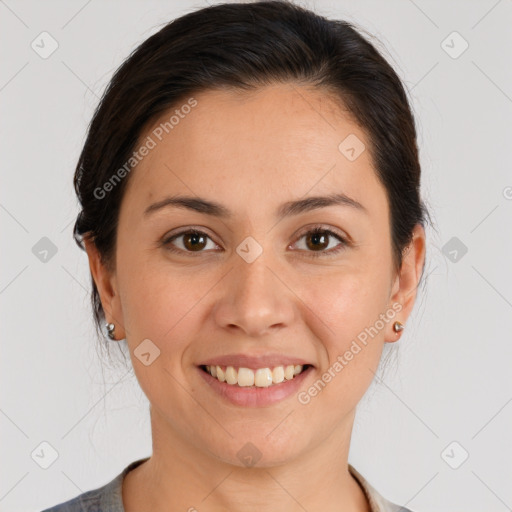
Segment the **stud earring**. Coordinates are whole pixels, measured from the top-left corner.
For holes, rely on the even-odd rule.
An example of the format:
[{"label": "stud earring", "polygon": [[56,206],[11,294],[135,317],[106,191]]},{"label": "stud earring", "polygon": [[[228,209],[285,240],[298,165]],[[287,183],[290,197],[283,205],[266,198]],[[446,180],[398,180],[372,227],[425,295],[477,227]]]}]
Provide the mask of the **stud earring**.
[{"label": "stud earring", "polygon": [[108,323],[107,321],[106,325],[107,333],[108,337],[112,340],[115,340],[114,329],[115,331],[115,325],[112,323]]},{"label": "stud earring", "polygon": [[396,333],[398,333],[404,329],[404,324],[398,321],[395,321],[394,325],[393,323],[393,328]]}]

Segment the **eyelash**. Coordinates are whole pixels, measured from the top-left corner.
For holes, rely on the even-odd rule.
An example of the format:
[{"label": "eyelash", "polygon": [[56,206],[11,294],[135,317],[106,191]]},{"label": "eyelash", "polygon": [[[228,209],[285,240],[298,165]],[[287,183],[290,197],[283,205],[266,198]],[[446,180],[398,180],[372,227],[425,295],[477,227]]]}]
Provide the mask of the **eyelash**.
[{"label": "eyelash", "polygon": [[[336,255],[350,244],[346,239],[339,234],[329,229],[318,226],[314,226],[313,228],[301,234],[297,239],[295,243],[300,240],[306,235],[325,234],[331,237],[337,238],[341,243],[334,249],[318,251],[305,251],[313,257],[330,257]],[[188,254],[195,256],[200,254],[206,251],[199,251],[194,253],[193,251],[185,251],[172,246],[171,242],[180,237],[187,234],[203,235],[211,239],[206,233],[196,229],[187,229],[171,236],[168,238],[163,240],[162,245],[171,252],[181,254]]]}]

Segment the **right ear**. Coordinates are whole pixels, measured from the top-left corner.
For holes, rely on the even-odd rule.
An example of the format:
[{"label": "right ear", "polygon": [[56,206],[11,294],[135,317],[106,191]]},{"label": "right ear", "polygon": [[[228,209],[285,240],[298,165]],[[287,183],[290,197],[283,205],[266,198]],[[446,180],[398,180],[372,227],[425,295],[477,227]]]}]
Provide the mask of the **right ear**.
[{"label": "right ear", "polygon": [[117,286],[116,272],[112,273],[103,263],[99,252],[94,242],[88,237],[84,237],[83,239],[86,252],[88,256],[90,270],[98,291],[103,309],[105,313],[106,321],[114,323],[116,328],[115,334],[118,339],[125,337],[124,332],[124,324]]}]

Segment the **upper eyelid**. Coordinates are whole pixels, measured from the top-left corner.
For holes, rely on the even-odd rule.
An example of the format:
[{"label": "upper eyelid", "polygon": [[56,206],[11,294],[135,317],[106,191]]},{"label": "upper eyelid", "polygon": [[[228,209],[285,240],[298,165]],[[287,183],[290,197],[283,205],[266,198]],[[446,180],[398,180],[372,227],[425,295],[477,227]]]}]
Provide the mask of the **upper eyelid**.
[{"label": "upper eyelid", "polygon": [[338,232],[335,228],[327,227],[323,225],[314,224],[316,225],[309,226],[300,231],[296,238],[300,238],[304,235],[316,230],[328,232],[333,235],[338,237],[343,240],[347,240],[348,236]]},{"label": "upper eyelid", "polygon": [[213,241],[218,245],[215,241],[213,236],[212,236],[203,228],[196,227],[192,226],[184,229],[175,233],[167,235],[164,235],[163,240],[164,242],[168,242],[173,240],[179,237],[187,234],[192,232],[192,233],[196,232],[202,235],[205,235]]}]

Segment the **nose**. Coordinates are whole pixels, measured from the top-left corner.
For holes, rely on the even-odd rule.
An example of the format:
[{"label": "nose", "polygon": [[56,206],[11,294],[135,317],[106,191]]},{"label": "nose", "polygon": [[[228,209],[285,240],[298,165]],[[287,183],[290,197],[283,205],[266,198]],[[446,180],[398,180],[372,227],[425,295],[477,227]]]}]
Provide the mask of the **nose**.
[{"label": "nose", "polygon": [[214,313],[217,324],[223,328],[235,332],[244,333],[249,337],[260,337],[266,334],[292,325],[295,312],[294,308],[293,293],[286,284],[286,278],[278,271],[278,266],[272,263],[270,258],[266,258],[264,252],[255,261],[248,263],[241,258],[235,262],[235,266],[224,278],[221,298],[217,302]]}]

